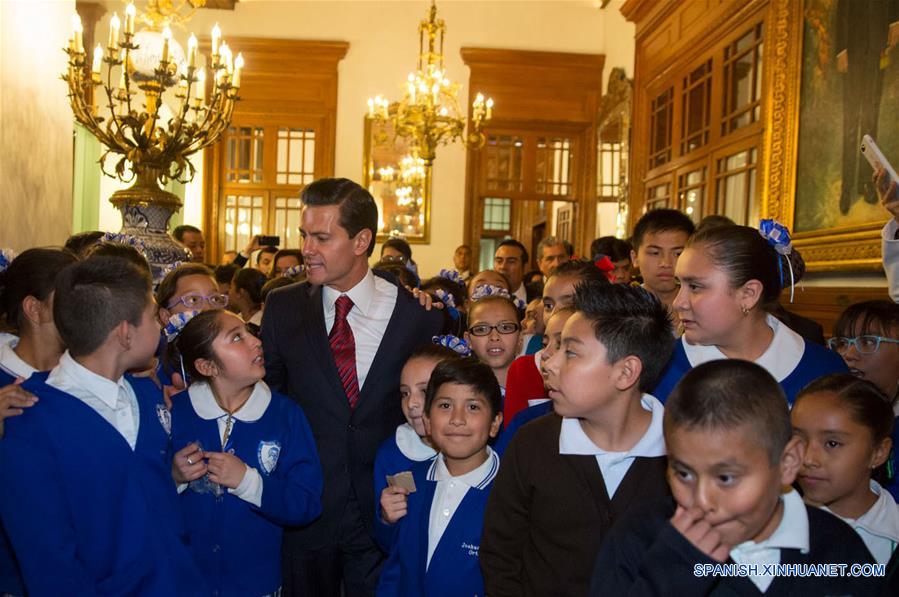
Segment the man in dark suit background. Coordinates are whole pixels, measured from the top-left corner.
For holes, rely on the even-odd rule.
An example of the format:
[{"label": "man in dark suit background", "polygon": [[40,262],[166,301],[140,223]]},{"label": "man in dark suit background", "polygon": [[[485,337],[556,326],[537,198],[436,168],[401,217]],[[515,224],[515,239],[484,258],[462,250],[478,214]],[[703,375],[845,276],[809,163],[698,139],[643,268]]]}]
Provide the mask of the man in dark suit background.
[{"label": "man in dark suit background", "polygon": [[375,201],[365,189],[348,179],[321,179],[309,185],[302,192],[303,211],[301,229],[307,281],[273,291],[268,297],[261,328],[267,374],[266,380],[273,390],[285,393],[300,404],[313,430],[324,474],[323,511],[321,518],[307,527],[286,531],[283,549],[284,595],[339,596],[342,585],[347,596],[374,594],[383,556],[369,534],[374,513],[373,463],[377,449],[403,420],[398,390],[400,369],[413,349],[429,341],[442,327],[441,313],[426,311],[414,297],[394,281],[373,273],[367,264],[374,247],[378,216]]}]

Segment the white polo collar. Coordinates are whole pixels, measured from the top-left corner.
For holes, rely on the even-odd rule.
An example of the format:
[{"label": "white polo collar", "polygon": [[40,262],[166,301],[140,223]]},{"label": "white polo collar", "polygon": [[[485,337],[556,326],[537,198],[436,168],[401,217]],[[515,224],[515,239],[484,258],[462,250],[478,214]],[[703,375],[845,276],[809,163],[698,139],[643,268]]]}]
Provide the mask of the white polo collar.
[{"label": "white polo collar", "polygon": [[[219,406],[208,383],[204,382],[195,382],[189,387],[188,391],[192,406],[197,415],[206,420],[213,420],[228,416],[227,412]],[[258,381],[255,386],[248,400],[237,412],[233,413],[232,417],[243,422],[252,422],[261,418],[271,402],[271,392],[269,388],[263,381]]]},{"label": "white polo collar", "polygon": [[[755,362],[771,374],[780,383],[793,372],[798,365],[804,353],[805,343],[802,337],[774,317],[769,314],[766,319],[767,324],[774,332],[773,338],[767,349]],[[682,336],[681,341],[692,368],[709,361],[729,358],[714,345],[691,344],[686,341],[686,337]]]},{"label": "white polo collar", "polygon": [[29,378],[36,370],[18,356],[14,350],[18,343],[18,337],[11,335],[2,339],[7,341],[0,344],[0,369],[15,377]]},{"label": "white polo collar", "polygon": [[354,308],[358,308],[361,315],[367,315],[373,301],[375,293],[375,278],[371,269],[368,269],[366,274],[356,285],[346,292],[341,292],[328,286],[323,286],[323,306],[327,315],[334,316],[336,300],[342,295],[347,295],[353,302]]},{"label": "white polo collar", "polygon": [[808,512],[802,499],[796,490],[792,489],[781,497],[783,505],[783,514],[779,525],[767,539],[757,543],[751,540],[742,543],[731,549],[731,557],[736,561],[742,555],[762,550],[775,549],[798,549],[804,554],[809,552],[810,548]]},{"label": "white polo collar", "polygon": [[437,453],[434,449],[423,442],[421,438],[410,424],[405,423],[397,427],[395,438],[398,448],[405,457],[417,462],[424,461],[434,457]]},{"label": "white polo collar", "polygon": [[123,375],[116,381],[110,380],[91,371],[76,361],[70,354],[67,349],[60,359],[59,363],[51,372],[48,378],[49,385],[60,385],[64,386],[69,384],[58,384],[52,383],[61,377],[69,378],[71,385],[91,394],[98,398],[111,409],[115,409],[118,399],[120,389],[129,390]]},{"label": "white polo collar", "polygon": [[430,467],[428,471],[427,479],[431,481],[445,481],[452,480],[460,483],[470,488],[483,489],[492,481],[498,472],[499,464],[499,456],[487,445],[487,450],[488,456],[484,463],[475,469],[458,477],[453,477],[446,467],[443,454],[439,453]]},{"label": "white polo collar", "polygon": [[664,405],[650,394],[644,394],[641,398],[641,406],[652,413],[651,421],[647,430],[637,443],[628,452],[608,452],[595,445],[589,438],[582,428],[580,420],[576,418],[563,418],[559,439],[559,453],[569,455],[586,455],[599,456],[616,454],[620,456],[619,460],[640,457],[655,457],[667,455],[663,432]]},{"label": "white polo collar", "polygon": [[[871,491],[879,497],[872,507],[865,513],[857,519],[842,518],[854,528],[861,528],[873,536],[880,537],[899,543],[899,506],[889,492],[884,490],[876,481],[870,480]],[[824,510],[831,511],[825,506]]]}]

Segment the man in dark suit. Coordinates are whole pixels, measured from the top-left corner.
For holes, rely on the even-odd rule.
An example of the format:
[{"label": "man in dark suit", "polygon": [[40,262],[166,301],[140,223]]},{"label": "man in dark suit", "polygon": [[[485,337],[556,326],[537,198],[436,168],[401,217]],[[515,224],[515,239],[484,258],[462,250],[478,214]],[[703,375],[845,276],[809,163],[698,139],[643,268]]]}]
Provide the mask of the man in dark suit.
[{"label": "man in dark suit", "polygon": [[261,329],[268,382],[272,389],[289,395],[301,405],[315,436],[325,479],[321,519],[304,528],[287,530],[283,545],[284,595],[339,596],[343,585],[346,596],[373,595],[383,556],[370,535],[374,512],[373,463],[377,449],[403,420],[398,389],[400,369],[413,349],[429,341],[442,327],[441,313],[423,309],[418,300],[392,280],[373,273],[367,263],[374,247],[378,216],[373,197],[359,185],[347,179],[321,179],[302,190],[303,210],[301,228],[307,281],[276,290],[268,296]]}]

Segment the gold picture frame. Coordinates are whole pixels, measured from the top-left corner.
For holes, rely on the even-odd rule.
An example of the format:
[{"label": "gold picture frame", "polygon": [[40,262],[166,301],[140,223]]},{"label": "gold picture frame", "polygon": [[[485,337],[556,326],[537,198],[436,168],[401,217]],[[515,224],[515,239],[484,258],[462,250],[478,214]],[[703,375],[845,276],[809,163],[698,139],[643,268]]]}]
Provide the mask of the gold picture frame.
[{"label": "gold picture frame", "polygon": [[[763,150],[769,158],[763,160],[764,167],[762,185],[762,217],[775,219],[795,229],[798,167],[797,169],[803,54],[804,10],[807,2],[794,0],[771,0],[766,24],[765,57],[768,97]],[[882,269],[880,231],[888,216],[885,211],[883,221],[856,225],[839,225],[792,234],[794,245],[800,249],[809,271],[825,272],[874,271]]]},{"label": "gold picture frame", "polygon": [[415,155],[409,141],[395,135],[389,123],[372,119],[366,115],[364,121],[363,186],[369,190],[378,205],[379,223],[377,239],[381,243],[393,235],[399,235],[412,244],[426,244],[430,242],[431,174],[431,167]]}]

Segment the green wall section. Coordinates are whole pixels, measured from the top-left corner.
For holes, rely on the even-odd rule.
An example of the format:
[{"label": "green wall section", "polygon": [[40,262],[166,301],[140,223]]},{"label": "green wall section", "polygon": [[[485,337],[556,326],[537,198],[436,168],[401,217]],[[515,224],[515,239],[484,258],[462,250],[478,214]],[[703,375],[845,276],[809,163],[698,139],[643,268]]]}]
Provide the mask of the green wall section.
[{"label": "green wall section", "polygon": [[101,154],[101,143],[81,125],[75,122],[74,129],[73,177],[73,201],[72,230],[73,234],[89,230],[96,230],[99,225],[99,208],[100,179],[102,175],[98,161]]},{"label": "green wall section", "polygon": [[[100,180],[103,175],[100,168],[99,161],[102,151],[102,145],[86,128],[75,122],[74,131],[73,176],[73,199],[72,234],[99,228],[99,216],[101,201],[106,201],[110,198],[100,196]],[[163,188],[185,200],[185,184],[170,180]],[[183,208],[170,219],[170,230],[183,223]]]}]

